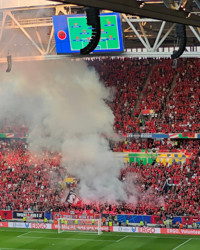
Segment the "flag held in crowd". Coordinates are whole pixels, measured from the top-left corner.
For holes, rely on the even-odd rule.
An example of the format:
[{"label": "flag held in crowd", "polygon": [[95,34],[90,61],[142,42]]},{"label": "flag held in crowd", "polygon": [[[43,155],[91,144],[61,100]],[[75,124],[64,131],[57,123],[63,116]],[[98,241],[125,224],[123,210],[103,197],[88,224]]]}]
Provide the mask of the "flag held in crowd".
[{"label": "flag held in crowd", "polygon": [[82,201],[80,197],[77,196],[75,192],[71,190],[70,192],[69,190],[69,193],[66,199],[66,203],[67,202],[71,204],[76,206],[80,206]]}]

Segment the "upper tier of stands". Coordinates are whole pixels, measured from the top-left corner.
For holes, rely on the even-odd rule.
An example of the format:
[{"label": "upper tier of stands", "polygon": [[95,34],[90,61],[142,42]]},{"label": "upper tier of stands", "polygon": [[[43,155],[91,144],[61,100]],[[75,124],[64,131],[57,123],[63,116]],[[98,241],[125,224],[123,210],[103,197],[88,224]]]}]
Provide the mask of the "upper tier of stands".
[{"label": "upper tier of stands", "polygon": [[[110,87],[113,97],[113,101],[108,102],[115,116],[115,123],[114,125],[116,132],[121,133],[147,132],[148,133],[172,133],[192,131],[193,132],[200,132],[200,93],[199,82],[200,74],[199,70],[200,63],[200,59],[179,59],[177,69],[172,69],[172,59],[155,60],[151,59],[142,59],[120,58],[116,59],[108,58],[106,59],[97,59],[88,62],[88,65],[94,67],[99,74],[100,78],[106,87]],[[19,120],[12,124],[5,120],[0,122],[0,133],[17,133],[21,136],[27,133],[27,127],[24,125],[19,125]],[[151,110],[155,111],[151,115],[145,116],[141,115],[142,110]]]},{"label": "upper tier of stands", "polygon": [[162,113],[161,119],[157,123],[160,131],[165,131],[166,133],[171,132],[173,133],[187,131],[196,132],[200,132],[200,90],[199,86],[200,76],[199,68],[200,64],[200,60],[196,59],[182,59],[181,63],[177,70],[176,83],[165,104],[165,108]]},{"label": "upper tier of stands", "polygon": [[[136,132],[147,132],[154,133],[158,132],[167,133],[173,133],[190,131],[195,132],[200,132],[200,104],[199,71],[200,59],[179,59],[177,69],[172,69],[172,60],[168,59],[157,60],[147,59],[142,60],[126,58],[127,59],[112,59],[96,60],[89,62],[99,73],[102,80],[106,86],[113,87],[116,92],[114,100],[110,105],[115,115],[115,128],[117,132],[127,133]],[[141,111],[144,110],[154,110],[154,114],[145,118],[140,115]]]},{"label": "upper tier of stands", "polygon": [[138,120],[135,116],[135,107],[138,97],[142,90],[146,80],[151,67],[150,61],[146,59],[144,60],[139,60],[127,58],[125,59],[112,59],[96,60],[89,62],[89,65],[94,66],[100,76],[101,81],[102,80],[106,87],[110,87],[113,93],[114,97],[113,101],[109,103],[109,107],[110,106],[115,116],[115,122],[114,126],[117,132],[133,132],[138,130],[139,126]]}]

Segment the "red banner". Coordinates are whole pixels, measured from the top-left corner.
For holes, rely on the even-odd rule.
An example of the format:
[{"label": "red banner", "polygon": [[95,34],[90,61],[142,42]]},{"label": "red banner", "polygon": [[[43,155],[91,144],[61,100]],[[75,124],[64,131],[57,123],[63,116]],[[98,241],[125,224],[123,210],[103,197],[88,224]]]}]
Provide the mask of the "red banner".
[{"label": "red banner", "polygon": [[162,219],[161,221],[160,216],[151,216],[151,223],[154,224],[162,224]]},{"label": "red banner", "polygon": [[12,212],[13,211],[7,210],[0,210],[0,214],[2,219],[8,219],[6,220],[13,219]]},{"label": "red banner", "polygon": [[142,115],[149,115],[154,113],[154,110],[143,110],[141,111]]},{"label": "red banner", "polygon": [[84,213],[74,214],[63,212],[54,212],[52,213],[53,215],[53,219],[55,220],[59,218],[66,218],[70,219],[68,218],[79,219],[99,219],[100,217],[100,215],[99,214],[89,213]]},{"label": "red banner", "polygon": [[178,229],[166,228],[162,228],[161,230],[161,234],[175,234],[190,235],[200,235],[200,230],[194,229]]},{"label": "red banner", "polygon": [[187,222],[188,225],[193,225],[191,224],[196,223],[200,221],[200,217],[196,216],[197,217],[189,216],[185,216],[183,217],[182,218],[182,224],[184,224],[184,226]]},{"label": "red banner", "polygon": [[0,222],[0,227],[8,227],[8,222]]}]

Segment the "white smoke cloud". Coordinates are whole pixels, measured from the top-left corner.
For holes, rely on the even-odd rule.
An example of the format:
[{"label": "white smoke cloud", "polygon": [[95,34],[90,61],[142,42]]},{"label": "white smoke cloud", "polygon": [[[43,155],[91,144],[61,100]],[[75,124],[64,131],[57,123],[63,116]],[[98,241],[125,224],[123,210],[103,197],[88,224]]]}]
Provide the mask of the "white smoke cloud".
[{"label": "white smoke cloud", "polygon": [[131,172],[127,173],[125,178],[124,183],[125,190],[127,194],[128,198],[128,202],[134,205],[136,205],[138,202],[140,195],[139,188],[137,182],[138,176],[134,173]]},{"label": "white smoke cloud", "polygon": [[79,190],[80,196],[84,199],[92,201],[97,200],[106,201],[114,201],[127,198],[122,184],[118,179],[123,164],[120,159],[115,157],[114,153],[110,150],[108,140],[101,135],[114,136],[113,128],[114,118],[113,113],[103,100],[109,99],[109,92],[99,80],[98,76],[95,71],[88,68],[86,62],[57,61],[45,62],[23,63],[15,65],[11,73],[7,73],[1,72],[0,89],[0,120],[4,119],[9,116],[10,120],[17,117],[24,117],[29,125],[30,132],[28,140],[30,144],[30,148],[34,150],[40,150],[44,147],[48,147],[51,150],[58,150],[62,152],[63,156],[63,160],[62,164],[67,168],[69,173],[80,179]]}]

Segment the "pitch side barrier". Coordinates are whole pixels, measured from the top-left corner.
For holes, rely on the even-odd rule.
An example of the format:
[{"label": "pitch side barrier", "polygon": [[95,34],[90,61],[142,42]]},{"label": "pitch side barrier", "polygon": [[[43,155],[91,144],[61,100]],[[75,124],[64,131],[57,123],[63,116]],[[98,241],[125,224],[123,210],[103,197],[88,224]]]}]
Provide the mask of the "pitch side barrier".
[{"label": "pitch side barrier", "polygon": [[[160,234],[165,234],[184,235],[200,235],[200,230],[196,229],[181,229],[163,228],[143,227],[122,227],[116,226],[110,227],[106,226],[102,226],[101,229],[103,231],[117,232],[132,233],[141,233]],[[52,230],[52,229],[56,230],[58,229],[58,225],[57,224],[43,223],[33,223],[13,222],[0,222],[0,228],[20,228],[33,229],[37,229]],[[84,231],[86,230],[83,225],[80,225],[79,231],[83,230]]]}]

